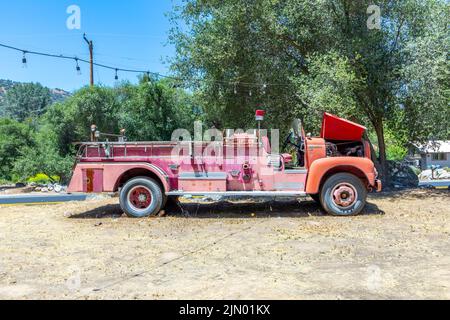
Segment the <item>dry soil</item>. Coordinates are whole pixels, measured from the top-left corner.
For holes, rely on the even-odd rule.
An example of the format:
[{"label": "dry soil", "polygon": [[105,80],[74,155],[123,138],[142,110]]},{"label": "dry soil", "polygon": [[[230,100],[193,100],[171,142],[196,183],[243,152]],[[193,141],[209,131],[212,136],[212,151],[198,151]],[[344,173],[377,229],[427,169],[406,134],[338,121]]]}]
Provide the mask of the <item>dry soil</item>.
[{"label": "dry soil", "polygon": [[371,195],[366,209],[361,216],[342,218],[328,216],[311,200],[252,203],[245,202],[200,204],[183,203],[183,211],[173,207],[164,218],[131,219],[124,217],[115,199],[111,199],[40,206],[18,206],[0,207],[0,299],[7,299],[294,299],[450,299],[450,191],[410,191]]}]

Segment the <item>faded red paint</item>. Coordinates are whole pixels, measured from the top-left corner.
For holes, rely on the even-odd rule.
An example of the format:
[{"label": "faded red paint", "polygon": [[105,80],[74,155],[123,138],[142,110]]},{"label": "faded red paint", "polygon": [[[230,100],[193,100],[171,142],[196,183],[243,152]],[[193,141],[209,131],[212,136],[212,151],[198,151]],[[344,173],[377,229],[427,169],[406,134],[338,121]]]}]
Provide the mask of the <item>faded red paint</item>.
[{"label": "faded red paint", "polygon": [[360,141],[363,135],[367,128],[355,123],[335,116],[328,113],[325,113],[324,115],[321,134],[321,138],[328,140],[351,141]]},{"label": "faded red paint", "polygon": [[83,178],[82,180],[83,184],[82,186],[83,192],[88,193],[100,193],[104,191],[103,188],[103,169],[99,168],[96,168],[88,167],[83,169],[82,170],[82,174]]},{"label": "faded red paint", "polygon": [[[212,157],[191,157],[191,152],[197,148],[202,152],[208,147],[205,143],[192,144],[172,142],[126,143],[110,145],[107,151],[103,144],[85,146],[76,166],[68,190],[70,192],[114,192],[133,174],[151,176],[160,183],[164,192],[181,191],[185,193],[194,192],[257,191],[265,192],[280,191],[305,192],[309,194],[317,194],[324,177],[331,172],[348,172],[354,174],[366,182],[368,188],[379,189],[380,184],[376,179],[376,172],[368,148],[368,144],[361,140],[363,126],[326,114],[321,138],[305,138],[305,168],[286,169],[286,163],[290,161],[291,155],[270,155],[271,149],[268,139],[263,138],[260,144],[256,135],[237,134],[230,138],[225,138],[222,145],[215,150],[219,153]],[[361,157],[338,156],[328,157],[325,137],[332,138],[357,138],[365,148]],[[178,150],[178,156],[172,157],[173,150]],[[332,129],[351,131],[335,133]]]},{"label": "faded red paint", "polygon": [[307,184],[306,193],[311,194],[315,194],[319,192],[322,181],[323,182],[323,178],[328,175],[329,172],[346,172],[351,173],[368,182],[368,186],[375,187],[376,183],[376,178],[375,167],[372,161],[366,158],[342,157],[336,157],[334,158],[324,158],[316,160],[310,167]]}]

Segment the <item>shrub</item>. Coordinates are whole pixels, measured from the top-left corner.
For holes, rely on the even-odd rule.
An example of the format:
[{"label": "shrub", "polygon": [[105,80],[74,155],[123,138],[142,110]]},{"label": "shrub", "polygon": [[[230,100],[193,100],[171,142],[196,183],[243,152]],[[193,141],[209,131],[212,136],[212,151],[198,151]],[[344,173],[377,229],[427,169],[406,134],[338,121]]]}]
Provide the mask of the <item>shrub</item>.
[{"label": "shrub", "polygon": [[29,183],[44,184],[56,182],[59,182],[60,178],[57,176],[53,176],[49,177],[49,176],[43,173],[39,173],[34,176],[27,179],[28,184]]}]

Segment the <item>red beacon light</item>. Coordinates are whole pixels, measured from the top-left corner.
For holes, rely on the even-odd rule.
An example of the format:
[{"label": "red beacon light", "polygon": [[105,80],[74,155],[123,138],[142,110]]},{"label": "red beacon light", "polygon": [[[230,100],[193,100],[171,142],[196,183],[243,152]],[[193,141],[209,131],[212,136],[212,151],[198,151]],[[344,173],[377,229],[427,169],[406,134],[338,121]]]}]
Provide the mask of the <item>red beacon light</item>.
[{"label": "red beacon light", "polygon": [[264,117],[266,113],[264,110],[256,110],[256,121],[263,121],[264,119]]},{"label": "red beacon light", "polygon": [[257,136],[260,142],[261,140],[261,121],[263,121],[266,112],[263,110],[256,110],[255,116],[256,120],[258,123],[258,127]]}]

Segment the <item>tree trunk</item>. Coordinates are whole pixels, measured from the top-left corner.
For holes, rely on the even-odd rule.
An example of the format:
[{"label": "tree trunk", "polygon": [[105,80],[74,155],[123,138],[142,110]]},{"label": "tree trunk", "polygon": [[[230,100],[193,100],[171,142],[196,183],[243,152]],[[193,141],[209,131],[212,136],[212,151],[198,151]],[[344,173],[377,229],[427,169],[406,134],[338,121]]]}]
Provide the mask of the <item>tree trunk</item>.
[{"label": "tree trunk", "polygon": [[387,185],[389,182],[389,175],[387,163],[386,148],[385,140],[384,135],[383,121],[384,120],[380,119],[374,123],[374,127],[377,135],[379,155],[378,159],[379,163],[379,169],[380,177],[383,183],[383,184]]}]

